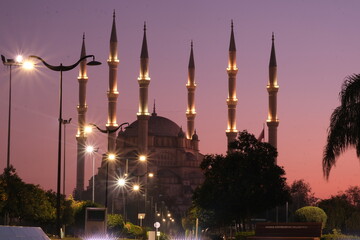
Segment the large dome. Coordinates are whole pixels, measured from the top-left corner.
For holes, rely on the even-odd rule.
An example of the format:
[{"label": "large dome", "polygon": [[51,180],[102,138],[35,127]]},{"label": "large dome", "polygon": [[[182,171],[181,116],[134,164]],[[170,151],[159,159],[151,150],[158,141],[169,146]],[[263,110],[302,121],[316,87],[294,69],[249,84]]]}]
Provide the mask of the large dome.
[{"label": "large dome", "polygon": [[[150,116],[148,124],[149,131],[149,135],[160,136],[166,136],[177,137],[179,133],[181,128],[174,122],[164,117],[158,116],[154,113]],[[124,135],[129,136],[137,136],[138,134],[138,120],[137,120],[130,124],[130,125],[123,133]]]}]

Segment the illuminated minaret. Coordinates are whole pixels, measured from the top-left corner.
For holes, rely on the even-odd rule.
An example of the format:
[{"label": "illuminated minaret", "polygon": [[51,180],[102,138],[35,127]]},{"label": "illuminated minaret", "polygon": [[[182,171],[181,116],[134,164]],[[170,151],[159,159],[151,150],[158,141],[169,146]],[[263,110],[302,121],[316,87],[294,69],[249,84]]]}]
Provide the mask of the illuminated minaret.
[{"label": "illuminated minaret", "polygon": [[[238,132],[236,128],[236,107],[237,103],[236,90],[236,75],[238,71],[238,69],[236,65],[236,48],[233,27],[233,22],[231,22],[231,33],[229,49],[228,68],[227,67],[228,79],[228,96],[227,100],[228,112],[228,120],[226,133],[227,137],[227,142],[228,144],[234,141],[236,138]],[[228,149],[229,151],[229,146]]]},{"label": "illuminated minaret", "polygon": [[[107,130],[111,131],[118,127],[116,120],[116,106],[117,100],[119,93],[117,90],[117,68],[119,63],[117,49],[117,39],[115,19],[115,10],[113,16],[113,21],[110,40],[110,50],[109,59],[107,60],[109,68],[109,88],[107,93],[108,99],[108,118],[106,126]],[[116,132],[108,133],[108,152],[115,152],[116,144]]]},{"label": "illuminated minaret", "polygon": [[144,23],[144,32],[141,52],[140,59],[140,73],[138,78],[139,88],[139,110],[137,114],[137,118],[139,123],[138,134],[138,146],[140,155],[147,155],[148,137],[148,122],[150,115],[148,111],[148,87],[150,82],[149,71],[149,60],[147,44],[146,35],[146,23]]},{"label": "illuminated minaret", "polygon": [[275,51],[274,38],[274,34],[272,34],[272,43],[270,59],[269,66],[269,79],[267,87],[267,90],[269,94],[269,107],[267,123],[268,129],[268,141],[272,146],[276,148],[277,146],[277,128],[279,124],[279,121],[277,117],[277,93],[279,89],[279,87],[277,81],[277,67]]},{"label": "illuminated minaret", "polygon": [[195,91],[196,87],[195,78],[195,68],[193,52],[193,42],[191,42],[191,49],[189,62],[188,69],[188,81],[186,85],[186,86],[188,90],[188,104],[186,113],[187,121],[187,131],[186,135],[187,139],[192,139],[195,130],[194,123],[195,118],[196,114],[195,105]]},{"label": "illuminated minaret", "polygon": [[[77,107],[78,115],[78,127],[76,136],[77,144],[77,170],[76,181],[75,198],[81,198],[80,194],[84,189],[84,185],[85,153],[86,135],[84,130],[86,122],[86,113],[88,107],[86,103],[86,86],[88,79],[86,69],[86,64],[87,62],[85,58],[80,64],[79,77],[78,75],[79,89],[79,103]],[[86,56],[85,43],[85,35],[84,33],[83,38],[81,53],[80,58]]]}]

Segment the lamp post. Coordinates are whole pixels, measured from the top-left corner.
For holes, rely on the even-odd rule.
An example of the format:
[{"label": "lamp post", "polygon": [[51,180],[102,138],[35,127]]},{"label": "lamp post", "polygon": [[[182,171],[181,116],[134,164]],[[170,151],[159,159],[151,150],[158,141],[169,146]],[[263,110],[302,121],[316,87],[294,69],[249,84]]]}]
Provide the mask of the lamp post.
[{"label": "lamp post", "polygon": [[90,154],[91,154],[92,160],[92,202],[95,202],[95,158],[93,154],[97,152],[98,152],[99,148],[95,148],[92,146],[87,146],[86,148],[86,152]]},{"label": "lamp post", "polygon": [[32,65],[26,64],[21,61],[23,60],[22,56],[18,55],[15,60],[13,59],[8,59],[3,55],[1,55],[1,57],[2,61],[5,66],[9,67],[9,93],[8,112],[8,127],[7,146],[7,162],[6,167],[9,168],[10,164],[10,155],[11,135],[11,109],[12,91],[12,67],[15,66],[23,66],[28,69],[32,69]]},{"label": "lamp post", "polygon": [[112,153],[109,153],[107,157],[106,168],[106,178],[105,195],[105,208],[107,208],[108,204],[108,173],[109,161],[115,161],[116,159],[116,155]]},{"label": "lamp post", "polygon": [[57,178],[57,192],[56,215],[56,228],[58,236],[61,236],[60,221],[60,199],[61,165],[61,146],[62,124],[62,92],[63,72],[72,70],[73,69],[82,61],[88,58],[93,58],[93,60],[86,64],[92,66],[102,64],[99,62],[95,61],[95,56],[93,55],[89,55],[82,57],[75,63],[73,65],[65,66],[61,63],[57,66],[55,66],[48,64],[45,60],[40,57],[34,55],[30,55],[31,58],[35,58],[41,61],[47,68],[51,70],[60,72],[59,93],[59,116],[58,120],[59,124],[58,129],[58,155]]},{"label": "lamp post", "polygon": [[67,119],[69,120],[62,119],[62,123],[64,126],[64,149],[63,147],[64,154],[63,152],[64,156],[63,171],[63,195],[66,195],[65,190],[65,184],[66,168],[66,125],[71,123],[72,118]]},{"label": "lamp post", "polygon": [[121,189],[122,193],[123,207],[123,215],[124,221],[126,224],[126,218],[127,220],[126,213],[126,203],[125,192],[126,182],[126,178],[122,177],[117,180],[117,184]]},{"label": "lamp post", "polygon": [[[116,155],[113,153],[108,153],[106,167],[106,178],[105,195],[105,208],[107,208],[108,200],[108,176],[109,160],[116,160]],[[123,127],[121,126],[128,125],[129,127],[129,123],[128,122],[124,122],[114,129],[102,129],[95,124],[91,123],[89,125],[93,126],[98,130],[103,133],[108,134],[114,133],[115,132],[121,128]],[[110,155],[112,157],[113,159],[110,159]],[[108,150],[110,151],[109,147],[108,145]]]}]

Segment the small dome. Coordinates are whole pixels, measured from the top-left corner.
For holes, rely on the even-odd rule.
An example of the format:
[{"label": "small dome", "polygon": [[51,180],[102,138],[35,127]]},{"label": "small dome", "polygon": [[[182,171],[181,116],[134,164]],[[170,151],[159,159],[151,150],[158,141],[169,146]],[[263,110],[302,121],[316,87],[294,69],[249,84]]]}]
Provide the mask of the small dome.
[{"label": "small dome", "polygon": [[185,133],[183,131],[181,127],[180,130],[178,134],[178,137],[183,138],[185,137]]},{"label": "small dome", "polygon": [[[155,114],[154,114],[150,116],[148,124],[149,135],[160,136],[164,136],[177,137],[180,131],[182,131],[180,127],[174,122],[164,117],[159,116]],[[138,130],[139,124],[138,120],[137,120],[130,124],[131,125],[127,128],[126,128],[124,132],[126,136],[138,136]]]},{"label": "small dome", "polygon": [[198,140],[198,136],[196,132],[196,130],[192,137],[192,140],[198,141],[199,139]]}]

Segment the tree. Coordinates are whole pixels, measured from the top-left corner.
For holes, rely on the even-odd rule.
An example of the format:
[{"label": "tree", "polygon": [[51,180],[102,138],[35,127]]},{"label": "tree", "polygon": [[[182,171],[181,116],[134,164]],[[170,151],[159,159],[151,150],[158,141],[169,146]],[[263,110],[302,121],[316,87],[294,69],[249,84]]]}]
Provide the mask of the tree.
[{"label": "tree", "polygon": [[315,205],[318,200],[314,195],[309,184],[307,183],[302,179],[298,180],[294,180],[290,187],[291,202],[289,206],[290,217],[292,217],[296,210],[303,207],[308,206],[315,206]]},{"label": "tree", "polygon": [[340,195],[336,196],[332,196],[330,199],[326,199],[319,202],[318,206],[322,209],[324,210],[328,217],[327,222],[326,228],[328,231],[332,231],[334,229],[340,229],[344,231],[346,231],[346,222],[347,220],[352,214],[355,210],[355,208],[350,204],[345,195]]},{"label": "tree", "polygon": [[345,191],[345,195],[347,199],[350,203],[351,204],[356,207],[360,210],[360,187],[356,186],[351,186]]},{"label": "tree", "polygon": [[322,228],[324,228],[326,224],[327,218],[327,216],[323,209],[322,209],[318,207],[310,206],[306,206],[296,210],[295,215],[295,221],[300,222],[321,222],[322,224]]},{"label": "tree", "polygon": [[288,188],[286,184],[285,171],[274,163],[277,156],[277,150],[269,144],[260,142],[254,136],[245,131],[239,133],[237,140],[230,145],[233,151],[229,152],[227,156],[219,155],[206,155],[200,167],[204,170],[205,177],[205,181],[195,192],[193,197],[196,205],[206,210],[213,211],[216,220],[218,220],[218,225],[225,225],[230,223],[234,220],[238,222],[248,220],[254,215],[283,204],[290,199]]},{"label": "tree", "polygon": [[360,74],[354,74],[346,78],[343,84],[339,95],[340,97],[340,105],[333,112],[330,119],[330,125],[328,130],[327,143],[324,149],[322,164],[324,176],[328,179],[331,169],[335,164],[339,155],[345,151],[349,147],[355,147],[358,159],[360,156]]},{"label": "tree", "polygon": [[356,186],[351,186],[344,192],[339,192],[336,196],[332,196],[331,198],[320,201],[318,205],[325,211],[328,216],[328,221],[326,227],[328,231],[332,231],[334,229],[338,229],[345,233],[352,234],[360,234],[360,187]]},{"label": "tree", "polygon": [[16,169],[11,166],[9,168],[5,168],[3,174],[0,175],[0,205],[2,213],[8,213],[10,218],[10,224],[13,225],[17,224],[40,225],[55,218],[55,208],[52,207],[46,195],[45,191],[41,189],[38,185],[28,184],[24,183],[20,177],[16,174]]},{"label": "tree", "polygon": [[302,207],[307,206],[313,206],[317,203],[317,199],[314,195],[309,184],[307,183],[302,179],[298,180],[294,180],[290,187],[290,193],[293,206],[294,204],[295,210],[296,210]]}]

